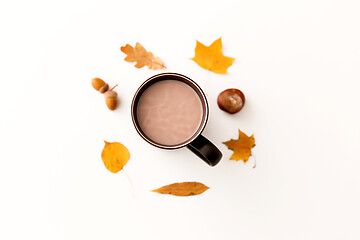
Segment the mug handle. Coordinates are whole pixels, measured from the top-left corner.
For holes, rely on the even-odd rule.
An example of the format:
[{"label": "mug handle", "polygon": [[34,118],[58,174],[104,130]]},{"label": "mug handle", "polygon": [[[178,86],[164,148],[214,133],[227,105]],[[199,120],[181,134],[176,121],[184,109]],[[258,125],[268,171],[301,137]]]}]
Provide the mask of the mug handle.
[{"label": "mug handle", "polygon": [[218,164],[222,157],[222,154],[218,148],[206,138],[204,136],[200,135],[199,136],[187,145],[187,148],[199,157],[209,165],[212,166],[216,166],[214,165]]}]

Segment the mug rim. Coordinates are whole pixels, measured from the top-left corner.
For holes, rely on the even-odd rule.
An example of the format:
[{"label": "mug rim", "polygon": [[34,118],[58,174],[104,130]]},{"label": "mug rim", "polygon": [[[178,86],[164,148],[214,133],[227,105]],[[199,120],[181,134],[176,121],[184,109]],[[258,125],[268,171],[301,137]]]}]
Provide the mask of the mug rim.
[{"label": "mug rim", "polygon": [[[146,141],[152,145],[159,148],[170,150],[174,149],[178,149],[186,146],[196,139],[203,131],[207,123],[209,115],[209,107],[207,99],[204,92],[196,82],[190,78],[184,75],[178,73],[168,72],[154,75],[143,82],[139,87],[135,93],[132,101],[131,108],[131,115],[133,124],[136,130],[141,137]],[[182,81],[193,89],[199,97],[202,104],[203,111],[202,112],[203,116],[199,127],[194,134],[185,141],[175,145],[166,145],[158,143],[154,141],[150,138],[143,132],[137,119],[137,105],[141,96],[146,89],[155,83],[164,80],[173,80]]]}]

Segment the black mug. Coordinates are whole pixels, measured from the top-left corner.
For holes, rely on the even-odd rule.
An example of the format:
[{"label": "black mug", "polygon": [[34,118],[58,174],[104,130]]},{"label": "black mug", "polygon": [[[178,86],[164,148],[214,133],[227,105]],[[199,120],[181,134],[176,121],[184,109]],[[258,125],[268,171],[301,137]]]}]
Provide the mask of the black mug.
[{"label": "black mug", "polygon": [[[209,108],[208,103],[206,97],[204,93],[201,89],[194,81],[187,77],[183,75],[175,73],[162,73],[151,77],[144,82],[138,89],[135,94],[133,98],[131,109],[132,119],[134,125],[137,131],[143,139],[154,146],[164,149],[168,150],[181,148],[186,147],[194,153],[209,165],[214,166],[221,160],[222,154],[219,149],[201,134],[205,127],[208,119],[209,113]],[[201,120],[199,126],[193,135],[185,140],[181,142],[176,144],[168,145],[161,143],[155,141],[148,136],[146,134],[141,127],[141,123],[139,123],[138,112],[138,104],[141,97],[144,92],[152,85],[159,82],[166,80],[172,80],[179,81],[185,84],[195,91],[200,100],[201,105],[202,109],[202,115]]]}]

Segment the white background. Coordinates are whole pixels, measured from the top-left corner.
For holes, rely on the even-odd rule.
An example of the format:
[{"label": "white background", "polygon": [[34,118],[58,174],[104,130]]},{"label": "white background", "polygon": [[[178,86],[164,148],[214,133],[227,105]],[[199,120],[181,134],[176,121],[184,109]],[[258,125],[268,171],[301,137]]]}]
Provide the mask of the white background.
[{"label": "white background", "polygon": [[[0,79],[1,83],[0,182],[0,239],[88,239],[248,239],[359,239],[360,191],[360,115],[359,110],[360,68],[360,5],[358,0],[327,0],[177,1],[0,1]],[[222,161],[214,168],[209,167],[186,149],[167,151],[154,148],[139,137],[131,123],[130,104],[137,87],[150,76],[165,71],[182,73],[196,81],[207,93],[210,106],[210,118],[204,133],[224,154]],[[220,75],[204,70],[191,60],[197,40],[207,45],[222,36],[224,55],[236,58],[227,75]],[[163,60],[168,68],[164,71],[139,69],[124,61],[120,46],[138,42]],[[100,157],[104,140],[121,142],[130,150],[131,157],[123,172],[113,174],[106,170]],[[256,137],[256,147],[252,150],[258,166],[253,170],[254,158],[245,163],[228,160],[232,153],[221,143],[237,136],[238,129]],[[211,188],[200,196],[177,197],[152,193],[152,189],[179,181],[200,181]],[[242,89],[248,101],[240,114],[228,115],[216,106],[217,94],[229,87]],[[116,84],[121,106],[113,113],[107,109],[102,95],[93,89],[90,82],[93,77],[103,78],[112,86]]]}]

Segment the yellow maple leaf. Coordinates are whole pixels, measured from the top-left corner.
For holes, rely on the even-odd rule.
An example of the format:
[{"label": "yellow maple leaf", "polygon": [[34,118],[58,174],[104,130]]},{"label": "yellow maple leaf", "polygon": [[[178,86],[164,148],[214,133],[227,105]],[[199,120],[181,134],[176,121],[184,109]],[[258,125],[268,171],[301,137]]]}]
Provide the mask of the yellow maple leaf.
[{"label": "yellow maple leaf", "polygon": [[123,59],[128,62],[137,62],[135,66],[135,67],[140,68],[145,67],[143,66],[148,66],[149,69],[157,70],[158,69],[163,69],[164,67],[164,62],[158,57],[154,57],[153,53],[151,52],[147,52],[143,46],[139,43],[136,43],[135,48],[128,44],[126,46],[122,47],[121,46],[121,51],[128,55]]},{"label": "yellow maple leaf", "polygon": [[130,154],[128,150],[123,144],[116,142],[109,143],[109,142],[104,141],[105,143],[101,156],[105,166],[110,172],[115,173],[116,173],[123,169],[123,168],[127,163],[130,157]]},{"label": "yellow maple leaf", "polygon": [[220,38],[215,41],[209,46],[208,47],[204,45],[198,41],[197,42],[195,50],[195,57],[191,59],[196,62],[199,66],[203,68],[219,74],[223,74],[227,73],[227,68],[232,65],[232,64],[235,59],[236,58],[227,57],[222,54],[222,45],[221,38]]},{"label": "yellow maple leaf", "polygon": [[197,182],[183,182],[179,183],[175,183],[168,185],[162,187],[151,191],[163,194],[169,194],[177,196],[184,196],[197,195],[202,193],[206,191],[206,190],[210,188],[201,183]]},{"label": "yellow maple leaf", "polygon": [[239,130],[239,136],[237,140],[232,139],[226,142],[222,142],[228,147],[228,149],[235,151],[234,152],[230,158],[230,160],[243,160],[245,164],[246,163],[251,155],[252,155],[251,150],[255,145],[255,140],[253,135],[249,137],[245,134]]}]

